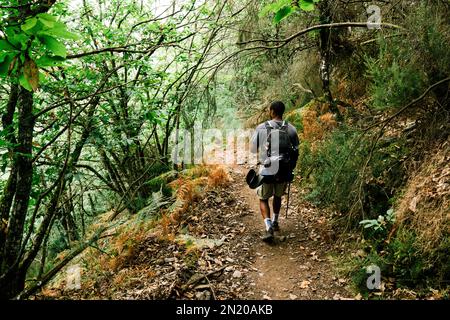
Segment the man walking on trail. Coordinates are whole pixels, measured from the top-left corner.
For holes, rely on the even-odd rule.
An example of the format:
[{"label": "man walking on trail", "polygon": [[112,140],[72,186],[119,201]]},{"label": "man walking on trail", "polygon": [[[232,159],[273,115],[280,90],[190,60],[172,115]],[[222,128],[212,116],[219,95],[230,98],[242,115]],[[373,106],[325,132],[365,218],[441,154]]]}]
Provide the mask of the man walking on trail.
[{"label": "man walking on trail", "polygon": [[[264,242],[271,242],[274,237],[274,231],[279,231],[279,225],[278,220],[281,207],[282,197],[285,192],[288,183],[292,182],[294,169],[298,158],[298,152],[299,140],[295,127],[283,120],[283,116],[285,109],[285,105],[280,101],[273,101],[269,108],[269,115],[271,119],[257,126],[254,134],[251,140],[251,152],[258,155],[259,174],[262,178],[263,183],[257,188],[257,194],[259,198],[260,208],[261,214],[264,220],[266,231],[262,239]],[[269,200],[273,195],[273,218],[271,219]]]}]

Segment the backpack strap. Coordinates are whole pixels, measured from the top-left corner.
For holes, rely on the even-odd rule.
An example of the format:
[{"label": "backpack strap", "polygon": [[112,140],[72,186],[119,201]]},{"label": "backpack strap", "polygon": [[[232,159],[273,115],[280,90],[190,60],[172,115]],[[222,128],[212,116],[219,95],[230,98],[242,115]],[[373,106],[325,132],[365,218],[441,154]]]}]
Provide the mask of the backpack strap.
[{"label": "backpack strap", "polygon": [[[268,140],[270,133],[271,130],[274,129],[272,125],[271,126],[270,121],[266,121],[265,124],[265,125],[267,132],[266,140]],[[270,149],[267,149],[267,156],[270,157],[271,155]]]},{"label": "backpack strap", "polygon": [[274,127],[270,121],[271,120],[265,122],[265,126],[268,130],[268,128],[273,129],[274,129]]},{"label": "backpack strap", "polygon": [[265,127],[267,131],[267,136],[269,135],[271,130],[275,128],[271,125],[270,121],[266,121],[265,123]]}]

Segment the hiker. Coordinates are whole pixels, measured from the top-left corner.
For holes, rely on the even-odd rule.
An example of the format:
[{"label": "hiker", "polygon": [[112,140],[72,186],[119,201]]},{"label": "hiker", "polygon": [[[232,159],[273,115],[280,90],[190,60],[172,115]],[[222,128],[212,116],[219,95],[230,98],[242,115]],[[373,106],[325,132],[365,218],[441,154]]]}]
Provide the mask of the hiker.
[{"label": "hiker", "polygon": [[[288,183],[292,181],[293,177],[293,173],[298,157],[298,151],[299,141],[296,128],[286,121],[282,120],[285,109],[284,103],[280,101],[275,101],[270,104],[269,111],[270,120],[263,123],[257,126],[251,140],[251,153],[257,153],[259,169],[257,173],[258,181],[257,194],[259,198],[260,209],[265,225],[265,233],[262,240],[266,242],[271,242],[274,238],[274,231],[280,231],[278,220],[281,207],[282,197],[285,192]],[[271,219],[269,200],[273,195],[273,218]]]}]

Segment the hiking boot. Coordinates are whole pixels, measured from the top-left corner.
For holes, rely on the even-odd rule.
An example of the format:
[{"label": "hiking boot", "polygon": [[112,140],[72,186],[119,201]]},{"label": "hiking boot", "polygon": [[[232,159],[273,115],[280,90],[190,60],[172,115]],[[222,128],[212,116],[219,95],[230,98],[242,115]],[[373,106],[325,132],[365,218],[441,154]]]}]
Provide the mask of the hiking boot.
[{"label": "hiking boot", "polygon": [[266,242],[272,242],[274,238],[273,232],[274,234],[273,228],[270,228],[269,230],[265,232],[264,236],[262,238],[263,241]]},{"label": "hiking boot", "polygon": [[279,226],[278,221],[274,221],[272,225],[273,231],[277,232],[280,231],[280,227]]}]

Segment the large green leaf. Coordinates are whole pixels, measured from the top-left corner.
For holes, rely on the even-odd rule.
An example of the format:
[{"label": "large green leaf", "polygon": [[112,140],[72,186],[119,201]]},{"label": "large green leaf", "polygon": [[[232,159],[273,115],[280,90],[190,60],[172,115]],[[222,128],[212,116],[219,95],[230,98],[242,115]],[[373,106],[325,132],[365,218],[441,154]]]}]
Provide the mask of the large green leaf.
[{"label": "large green leaf", "polygon": [[41,13],[36,15],[39,19],[48,20],[46,21],[56,22],[57,20],[57,18],[56,17],[51,15],[47,13]]},{"label": "large green leaf", "polygon": [[301,0],[300,7],[302,10],[307,11],[313,11],[314,9],[314,2],[318,2],[319,1],[307,0]]},{"label": "large green leaf", "polygon": [[1,52],[0,55],[0,63],[3,62],[8,55],[8,53],[6,52]]},{"label": "large green leaf", "polygon": [[14,54],[2,52],[1,54],[0,52],[0,76],[5,77],[8,73],[10,69],[11,63],[12,62],[14,58]]},{"label": "large green leaf", "polygon": [[36,16],[31,18],[27,19],[23,25],[22,24],[21,28],[23,31],[27,31],[31,29],[36,26],[37,20]]},{"label": "large green leaf", "polygon": [[16,49],[5,39],[0,39],[0,50],[4,50],[9,51]]},{"label": "large green leaf", "polygon": [[267,15],[268,13],[273,12],[277,12],[282,8],[285,6],[286,6],[290,5],[291,1],[292,0],[279,0],[271,4],[269,4],[263,7],[259,14],[260,17],[263,17]]},{"label": "large green leaf", "polygon": [[26,90],[30,91],[34,90],[33,89],[30,84],[27,80],[24,74],[25,73],[22,73],[19,78],[19,82],[21,86],[25,88]]},{"label": "large green leaf", "polygon": [[53,37],[67,39],[78,40],[80,37],[76,34],[68,31],[63,23],[59,22],[55,22],[53,27],[43,31],[39,32],[39,34],[53,36]]},{"label": "large green leaf", "polygon": [[13,44],[16,47],[21,49],[24,50],[27,48],[28,44],[28,42],[30,38],[27,34],[23,33],[16,33],[12,32],[8,39],[12,45]]},{"label": "large green leaf", "polygon": [[61,65],[64,60],[64,58],[57,56],[44,55],[36,61],[37,65],[40,67],[58,66]]},{"label": "large green leaf", "polygon": [[273,21],[276,25],[278,23],[285,18],[292,14],[293,10],[291,6],[289,4],[288,6],[284,6],[284,7],[277,11],[273,20]]},{"label": "large green leaf", "polygon": [[39,20],[45,27],[49,28],[53,28],[55,23],[56,22],[46,20],[44,19],[39,19]]},{"label": "large green leaf", "polygon": [[53,28],[58,23],[56,17],[53,16],[49,14],[43,13],[38,15],[37,16],[42,24],[48,28]]},{"label": "large green leaf", "polygon": [[59,56],[65,58],[67,55],[67,51],[64,45],[54,38],[54,37],[46,35],[43,35],[39,37],[43,43],[54,55]]}]

